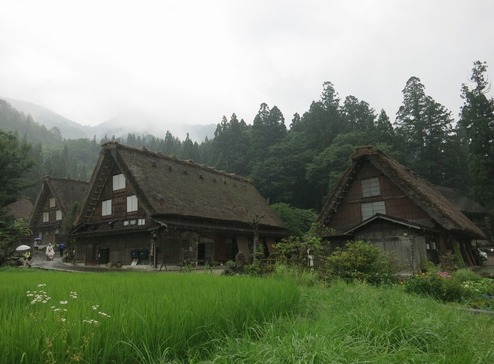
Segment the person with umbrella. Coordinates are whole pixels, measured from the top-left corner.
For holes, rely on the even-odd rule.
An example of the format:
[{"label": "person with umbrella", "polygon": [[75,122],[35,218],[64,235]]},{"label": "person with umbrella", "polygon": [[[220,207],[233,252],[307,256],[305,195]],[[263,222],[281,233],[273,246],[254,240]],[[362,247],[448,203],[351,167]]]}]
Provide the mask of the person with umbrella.
[{"label": "person with umbrella", "polygon": [[53,260],[55,253],[53,246],[52,247],[51,243],[48,243],[45,254],[46,254],[47,260]]},{"label": "person with umbrella", "polygon": [[31,254],[30,250],[25,250],[23,254],[24,266],[32,267],[30,262],[31,258]]},{"label": "person with umbrella", "polygon": [[14,250],[17,252],[23,252],[22,256],[23,258],[23,265],[26,266],[26,265],[30,267],[31,265],[29,261],[31,260],[31,255],[30,251],[31,247],[27,245],[20,245]]}]

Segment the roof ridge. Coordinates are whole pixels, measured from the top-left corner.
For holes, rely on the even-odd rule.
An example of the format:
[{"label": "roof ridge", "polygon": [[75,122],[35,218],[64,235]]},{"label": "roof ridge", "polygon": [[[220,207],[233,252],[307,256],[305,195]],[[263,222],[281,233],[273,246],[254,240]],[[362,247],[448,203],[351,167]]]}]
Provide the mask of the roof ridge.
[{"label": "roof ridge", "polygon": [[197,168],[223,176],[252,184],[252,180],[235,174],[224,171],[219,170],[207,165],[194,162],[191,160],[185,160],[172,156],[166,155],[160,152],[150,151],[146,147],[138,148],[123,144],[116,141],[110,141],[101,145],[103,149],[125,149],[149,155],[154,157],[163,159],[171,162],[186,166]]},{"label": "roof ridge", "polygon": [[79,179],[75,179],[66,177],[58,177],[47,175],[46,174],[43,178],[44,181],[57,180],[61,181],[74,182],[89,183],[88,181],[84,181]]}]

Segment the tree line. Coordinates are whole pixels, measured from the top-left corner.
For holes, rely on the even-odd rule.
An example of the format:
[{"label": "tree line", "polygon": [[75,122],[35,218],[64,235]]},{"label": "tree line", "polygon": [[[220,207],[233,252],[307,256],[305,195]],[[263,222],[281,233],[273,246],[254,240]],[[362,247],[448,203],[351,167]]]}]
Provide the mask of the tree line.
[{"label": "tree line", "polygon": [[[262,103],[252,123],[248,124],[234,114],[218,123],[213,138],[197,143],[187,137],[182,141],[168,132],[161,138],[150,135],[142,136],[131,134],[116,140],[128,145],[140,147],[204,164],[252,179],[260,192],[271,204],[280,203],[302,209],[319,210],[341,174],[350,163],[349,157],[357,146],[375,145],[434,184],[451,187],[471,197],[494,212],[494,100],[488,97],[489,87],[486,62],[475,61],[467,84],[461,85],[460,90],[464,103],[460,111],[459,121],[453,118],[452,113],[426,93],[426,88],[418,77],[410,77],[402,91],[403,102],[392,121],[384,110],[377,112],[366,102],[354,96],[340,98],[332,82],[324,82],[320,99],[312,102],[308,110],[301,115],[296,112],[288,125],[281,109]],[[31,156],[34,161],[28,179],[35,181],[46,175],[88,180],[98,157],[100,144],[115,138],[106,136],[100,141],[85,139],[63,140],[58,133],[45,130],[31,143]],[[24,128],[33,128],[33,120],[21,114],[16,117],[23,122]],[[18,135],[24,142],[29,142],[29,133],[20,131]],[[4,115],[6,106],[0,103],[0,118]],[[9,110],[10,120],[15,111]]]}]

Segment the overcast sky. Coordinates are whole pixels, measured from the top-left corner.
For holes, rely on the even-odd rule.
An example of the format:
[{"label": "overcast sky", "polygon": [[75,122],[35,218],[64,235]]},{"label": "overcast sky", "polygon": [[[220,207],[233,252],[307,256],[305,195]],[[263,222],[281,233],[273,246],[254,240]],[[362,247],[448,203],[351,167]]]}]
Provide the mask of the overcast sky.
[{"label": "overcast sky", "polygon": [[490,75],[494,74],[494,0],[386,0],[366,1],[334,0],[223,0],[132,1],[0,0],[0,96],[32,102],[50,109],[80,124],[95,125],[114,117],[131,114],[137,124],[140,113],[153,116],[165,123],[201,124],[218,123],[224,114],[229,119],[233,112],[250,124],[262,103],[278,107],[284,115],[288,127],[294,113],[306,113],[312,101],[320,99],[323,81],[331,81],[342,100],[350,94],[367,102],[378,112],[383,108],[393,120],[402,100],[402,90],[410,76],[419,77],[425,86],[426,93],[448,108],[456,119],[462,102],[460,95],[461,83],[467,83],[474,60],[488,61]]}]

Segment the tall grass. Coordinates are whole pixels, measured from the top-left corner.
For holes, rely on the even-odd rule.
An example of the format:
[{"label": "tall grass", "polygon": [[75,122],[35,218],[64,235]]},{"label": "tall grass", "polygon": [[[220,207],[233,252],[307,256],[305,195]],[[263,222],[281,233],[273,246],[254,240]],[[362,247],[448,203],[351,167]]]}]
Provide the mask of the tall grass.
[{"label": "tall grass", "polygon": [[212,363],[448,363],[494,363],[494,316],[478,316],[459,309],[441,304],[435,301],[406,294],[399,288],[377,288],[359,284],[347,284],[339,282],[326,289],[316,288],[304,288],[304,310],[289,319],[283,318],[267,325],[256,325],[255,333],[259,340],[253,340],[252,333],[246,333],[242,339],[228,337],[213,356]]},{"label": "tall grass", "polygon": [[169,360],[200,360],[210,353],[218,340],[244,332],[248,328],[288,313],[296,308],[299,298],[299,290],[291,280],[258,279],[246,277],[221,277],[204,274],[132,274],[110,273],[104,274],[31,271],[0,271],[0,317],[2,324],[0,339],[2,346],[1,363],[68,363],[75,362],[108,363],[165,362]]},{"label": "tall grass", "polygon": [[[331,287],[316,286],[298,287],[283,273],[272,279],[185,274],[84,274],[26,271],[0,272],[1,363],[189,363],[449,363],[494,363],[494,317],[474,314],[429,299],[407,294],[399,287],[378,288],[360,284],[333,283]],[[32,303],[33,296],[27,296],[27,291],[44,291],[40,298],[52,297],[47,303]],[[312,282],[312,278],[299,275],[298,280]]]}]

